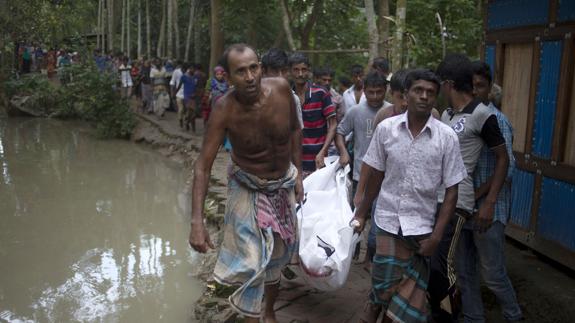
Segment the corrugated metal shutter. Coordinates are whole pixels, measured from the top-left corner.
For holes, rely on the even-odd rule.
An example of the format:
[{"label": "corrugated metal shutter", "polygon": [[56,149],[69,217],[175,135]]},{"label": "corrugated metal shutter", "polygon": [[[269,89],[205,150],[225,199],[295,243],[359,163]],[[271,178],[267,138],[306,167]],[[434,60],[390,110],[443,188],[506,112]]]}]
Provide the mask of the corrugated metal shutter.
[{"label": "corrugated metal shutter", "polygon": [[525,229],[528,229],[530,220],[532,204],[532,197],[534,185],[534,174],[518,169],[513,174],[512,191],[511,222]]},{"label": "corrugated metal shutter", "polygon": [[562,49],[562,41],[549,41],[547,42],[542,42],[541,48],[539,81],[537,87],[535,118],[533,128],[532,147],[532,151],[534,155],[544,158],[550,158],[554,127],[555,115],[557,100],[558,85],[560,72]]},{"label": "corrugated metal shutter", "polygon": [[494,80],[495,76],[495,69],[494,71],[495,66],[496,46],[494,45],[490,45],[485,47],[485,62],[490,65],[492,77]]},{"label": "corrugated metal shutter", "polygon": [[559,0],[558,21],[562,22],[575,20],[575,0]]},{"label": "corrugated metal shutter", "polygon": [[534,25],[545,25],[548,20],[549,0],[500,0],[489,3],[488,8],[488,30]]},{"label": "corrugated metal shutter", "polygon": [[571,250],[575,250],[575,198],[575,185],[566,182],[544,177],[542,182],[541,197],[537,226],[537,233],[549,240],[555,241]]}]

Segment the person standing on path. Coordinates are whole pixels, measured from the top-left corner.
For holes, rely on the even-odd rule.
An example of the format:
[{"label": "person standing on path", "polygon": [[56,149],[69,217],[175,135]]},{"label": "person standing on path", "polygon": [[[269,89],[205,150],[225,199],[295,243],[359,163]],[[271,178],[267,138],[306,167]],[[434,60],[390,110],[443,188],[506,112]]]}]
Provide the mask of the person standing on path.
[{"label": "person standing on path", "polygon": [[[406,113],[382,121],[377,127],[363,161],[361,176],[367,178],[366,192],[353,218],[359,222],[357,229],[361,233],[372,203],[378,197],[374,214],[377,233],[377,245],[372,268],[372,290],[360,321],[369,323],[376,322],[380,312],[384,313],[383,322],[427,322],[429,316],[426,293],[429,276],[429,257],[434,253],[455,208],[457,200],[458,185],[467,175],[459,149],[458,138],[454,131],[431,115],[440,87],[439,79],[429,70],[417,69],[408,74],[406,81],[408,108]],[[447,187],[445,199],[437,217],[435,213],[437,193],[441,185]]]},{"label": "person standing on path", "polygon": [[353,85],[349,88],[343,93],[343,114],[347,113],[350,108],[354,106],[362,103],[366,100],[365,96],[363,92],[363,84],[364,70],[361,65],[356,64],[351,67],[351,77]]},{"label": "person standing on path", "polygon": [[[226,132],[234,147],[228,172],[228,197],[225,214],[224,235],[213,277],[221,284],[241,286],[228,298],[232,308],[247,318],[244,322],[253,323],[263,321],[269,323],[277,322],[273,307],[277,296],[281,271],[288,262],[297,244],[295,203],[302,200],[303,190],[301,171],[301,132],[291,91],[288,82],[282,78],[262,78],[259,60],[254,49],[244,44],[234,44],[226,49],[221,60],[230,82],[234,87],[217,101],[208,122],[201,151],[195,164],[192,194],[192,217],[189,241],[192,248],[202,253],[213,247],[204,223],[204,206],[212,165]],[[265,293],[265,308],[262,316],[262,300]]]},{"label": "person standing on path", "polygon": [[[497,198],[492,222],[486,231],[481,233],[473,222],[467,222],[461,232],[458,253],[462,258],[458,267],[458,274],[461,280],[462,311],[465,322],[486,322],[480,287],[481,283],[480,272],[486,285],[495,295],[501,307],[506,322],[520,321],[524,318],[517,301],[515,292],[506,270],[504,253],[505,247],[505,227],[510,215],[511,193],[511,181],[515,166],[515,161],[512,150],[513,133],[511,124],[505,115],[495,107],[489,99],[492,83],[491,71],[489,65],[481,61],[472,62],[473,72],[473,93],[495,116],[505,141],[507,155],[510,161],[505,180]],[[474,177],[475,198],[479,207],[485,202],[485,198],[491,187],[496,164],[496,155],[486,146],[482,147]]]},{"label": "person standing on path", "polygon": [[303,136],[302,159],[302,166],[305,177],[316,170],[325,166],[324,159],[327,155],[329,146],[334,141],[337,124],[335,106],[331,100],[331,96],[327,90],[320,86],[312,84],[309,80],[310,64],[308,58],[302,53],[296,52],[289,58],[290,68],[290,72],[295,85],[294,91],[302,103]]},{"label": "person standing on path", "polygon": [[[270,48],[262,57],[261,61],[262,65],[263,77],[281,77],[289,81],[288,77],[289,75],[289,64],[288,57],[287,53],[283,50],[278,48]],[[295,102],[298,115],[297,115],[300,126],[303,129],[302,111],[301,102],[299,98],[296,93],[292,90],[293,97]]]},{"label": "person standing on path", "polygon": [[[347,150],[346,137],[353,132],[353,173],[352,177],[353,183],[353,207],[357,208],[364,194],[365,188],[365,180],[359,187],[360,173],[363,158],[371,141],[375,129],[374,124],[374,119],[379,110],[383,109],[389,104],[384,100],[387,89],[387,81],[383,76],[376,72],[370,72],[365,79],[363,86],[366,100],[358,105],[352,107],[345,115],[342,121],[338,124],[336,138],[336,144],[340,157],[339,161],[342,166],[347,165],[350,161],[350,155]],[[373,236],[371,241],[367,241],[366,265],[370,263],[375,250],[375,236]]]},{"label": "person standing on path", "polygon": [[[437,73],[441,80],[441,91],[450,106],[442,114],[441,121],[452,128],[459,138],[460,150],[468,175],[459,186],[457,205],[438,248],[431,259],[431,274],[428,289],[433,316],[436,321],[441,322],[457,321],[458,312],[457,287],[466,288],[468,283],[460,274],[467,265],[465,255],[459,251],[457,246],[461,231],[466,221],[473,221],[472,225],[480,232],[485,232],[493,223],[494,207],[500,190],[505,180],[509,161],[506,148],[505,140],[501,133],[496,117],[490,109],[479,100],[473,97],[473,71],[471,61],[463,54],[451,54],[446,56],[437,68]],[[475,191],[473,185],[473,177],[479,156],[485,144],[492,151],[496,160],[492,181],[477,214],[473,215],[475,204]],[[452,313],[448,314],[441,308],[441,303],[448,296]],[[438,204],[443,203],[445,194],[443,190],[439,190]],[[462,280],[456,285],[457,279]]]}]

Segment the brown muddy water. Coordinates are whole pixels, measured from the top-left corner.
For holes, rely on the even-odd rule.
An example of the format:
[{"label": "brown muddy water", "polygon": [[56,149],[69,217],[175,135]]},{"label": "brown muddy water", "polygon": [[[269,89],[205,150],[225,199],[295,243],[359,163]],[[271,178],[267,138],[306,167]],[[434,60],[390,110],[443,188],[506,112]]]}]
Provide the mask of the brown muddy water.
[{"label": "brown muddy water", "polygon": [[195,255],[187,244],[189,208],[189,198],[181,168],[164,159],[156,153],[126,141],[104,141],[95,139],[89,128],[81,124],[49,120],[5,118],[0,116],[0,322],[192,322],[192,307],[202,291],[201,284],[191,276]]}]

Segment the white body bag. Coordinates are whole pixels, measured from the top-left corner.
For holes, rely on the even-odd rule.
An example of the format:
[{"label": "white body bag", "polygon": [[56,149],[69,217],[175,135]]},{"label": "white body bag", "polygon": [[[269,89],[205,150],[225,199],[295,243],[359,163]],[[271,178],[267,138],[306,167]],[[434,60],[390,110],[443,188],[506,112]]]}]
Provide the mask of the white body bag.
[{"label": "white body bag", "polygon": [[354,216],[349,203],[349,180],[347,175],[350,171],[349,165],[342,169],[339,163],[339,158],[326,158],[326,167],[318,170],[311,174],[303,181],[304,193],[304,198],[302,202],[297,208],[297,214],[299,230],[299,240],[300,276],[313,287],[326,292],[340,288],[345,284],[349,271],[355,247],[359,239],[358,234],[354,234],[354,229],[349,225]]}]

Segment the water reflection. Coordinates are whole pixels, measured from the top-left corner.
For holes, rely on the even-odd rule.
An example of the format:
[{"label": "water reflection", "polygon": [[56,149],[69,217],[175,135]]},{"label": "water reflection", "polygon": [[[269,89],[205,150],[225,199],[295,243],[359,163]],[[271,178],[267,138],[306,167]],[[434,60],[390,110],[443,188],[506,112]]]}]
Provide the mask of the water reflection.
[{"label": "water reflection", "polygon": [[192,306],[200,291],[198,282],[190,278],[193,256],[187,245],[189,194],[180,171],[155,154],[127,142],[94,140],[83,125],[44,120],[0,118],[0,164],[2,168],[0,188],[0,321],[19,322],[37,321],[174,322],[190,321]]}]

